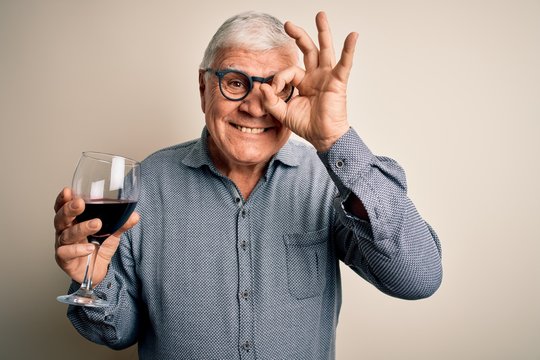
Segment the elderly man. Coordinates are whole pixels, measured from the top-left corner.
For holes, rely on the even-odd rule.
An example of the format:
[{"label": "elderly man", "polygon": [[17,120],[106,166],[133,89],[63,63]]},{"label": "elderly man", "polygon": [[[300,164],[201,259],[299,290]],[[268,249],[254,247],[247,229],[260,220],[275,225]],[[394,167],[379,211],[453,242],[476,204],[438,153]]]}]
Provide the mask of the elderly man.
[{"label": "elderly man", "polygon": [[[326,14],[317,14],[318,47],[302,28],[265,14],[250,12],[228,19],[213,37],[205,53],[199,73],[200,98],[206,124],[199,139],[158,151],[142,162],[142,194],[136,211],[121,230],[106,240],[99,253],[94,276],[97,288],[112,305],[99,309],[70,306],[68,316],[78,331],[90,340],[118,349],[138,343],[140,359],[333,359],[335,355],[335,333],[341,301],[339,259],[384,293],[406,299],[429,297],[439,286],[442,273],[438,238],[407,197],[405,175],[397,163],[387,157],[375,157],[349,125],[346,110],[346,90],[357,37],[355,32],[346,37],[340,59],[336,61]],[[72,197],[70,189],[63,189],[55,204],[56,258],[61,268],[73,279],[72,292],[82,280],[88,247],[86,236],[99,230],[100,220],[77,223],[74,218],[84,210],[84,201]],[[311,144],[290,140],[291,130]],[[298,66],[298,47],[303,54],[304,68]]]}]

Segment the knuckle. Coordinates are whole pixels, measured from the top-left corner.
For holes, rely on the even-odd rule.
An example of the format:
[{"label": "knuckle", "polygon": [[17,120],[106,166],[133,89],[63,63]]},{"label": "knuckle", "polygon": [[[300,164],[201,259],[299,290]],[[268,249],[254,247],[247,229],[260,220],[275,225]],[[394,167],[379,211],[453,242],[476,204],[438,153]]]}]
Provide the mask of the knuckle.
[{"label": "knuckle", "polygon": [[57,251],[55,254],[55,260],[58,266],[62,268],[64,266],[64,262],[58,253]]},{"label": "knuckle", "polygon": [[59,234],[57,242],[58,242],[58,247],[61,247],[70,243],[69,240],[69,229],[66,229]]},{"label": "knuckle", "polygon": [[82,231],[80,227],[80,225],[75,225],[67,228],[62,231],[59,236],[59,244],[60,246],[72,244],[77,242],[82,238],[84,237],[84,233]]},{"label": "knuckle", "polygon": [[56,231],[59,232],[63,231],[67,226],[67,222],[65,221],[63,217],[57,214],[54,219],[54,226]]},{"label": "knuckle", "polygon": [[89,235],[96,232],[96,231],[91,230],[89,227],[88,222],[83,222],[72,227],[72,236],[78,241],[85,239]]},{"label": "knuckle", "polygon": [[55,212],[59,210],[59,209],[62,205],[64,201],[63,190],[57,197],[55,200],[53,209],[54,209]]},{"label": "knuckle", "polygon": [[62,213],[67,217],[74,217],[82,213],[84,209],[84,204],[81,204],[81,203],[80,199],[73,199],[73,200],[66,202],[62,207]]},{"label": "knuckle", "polygon": [[60,247],[55,253],[55,259],[57,264],[62,268],[64,268],[66,265],[68,261],[66,255],[65,249],[64,247]]},{"label": "knuckle", "polygon": [[63,214],[66,216],[73,216],[77,209],[77,205],[76,200],[72,200],[72,201],[67,202],[63,205],[62,210]]}]

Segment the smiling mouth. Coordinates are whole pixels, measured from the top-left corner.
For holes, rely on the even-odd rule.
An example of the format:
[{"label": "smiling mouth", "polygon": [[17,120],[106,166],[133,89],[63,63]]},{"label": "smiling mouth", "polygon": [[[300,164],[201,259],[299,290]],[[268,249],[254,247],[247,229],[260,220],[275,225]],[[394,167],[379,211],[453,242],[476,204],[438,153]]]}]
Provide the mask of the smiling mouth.
[{"label": "smiling mouth", "polygon": [[235,124],[230,124],[234,127],[244,133],[253,134],[259,134],[267,131],[270,128],[256,128],[246,127]]}]

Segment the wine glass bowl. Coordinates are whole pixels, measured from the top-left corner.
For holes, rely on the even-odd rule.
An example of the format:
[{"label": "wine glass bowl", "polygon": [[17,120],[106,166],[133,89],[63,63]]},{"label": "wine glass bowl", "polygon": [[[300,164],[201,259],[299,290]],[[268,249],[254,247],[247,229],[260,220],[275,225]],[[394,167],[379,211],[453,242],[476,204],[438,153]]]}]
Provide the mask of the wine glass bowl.
[{"label": "wine glass bowl", "polygon": [[81,198],[85,201],[85,208],[82,214],[78,215],[74,221],[78,223],[96,218],[101,219],[102,227],[98,232],[87,237],[88,242],[95,245],[95,250],[88,257],[84,279],[79,290],[72,294],[57,297],[58,301],[73,305],[100,307],[108,306],[106,299],[101,299],[94,291],[92,287],[92,278],[95,262],[100,245],[111,235],[121,228],[134,210],[139,197],[140,189],[140,163],[128,158],[111,154],[96,152],[83,152],[81,156],[73,177],[72,186],[73,196]]}]

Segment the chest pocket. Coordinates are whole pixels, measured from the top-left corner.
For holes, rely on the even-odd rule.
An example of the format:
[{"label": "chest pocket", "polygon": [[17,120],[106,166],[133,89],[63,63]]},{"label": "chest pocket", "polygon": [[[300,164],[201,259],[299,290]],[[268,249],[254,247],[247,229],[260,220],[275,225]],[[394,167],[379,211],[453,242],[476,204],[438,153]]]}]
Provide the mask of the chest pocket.
[{"label": "chest pocket", "polygon": [[324,291],[326,283],[326,276],[328,256],[328,229],[317,230],[313,232],[290,234],[284,235],[284,239],[286,247],[286,257],[287,267],[288,287],[290,294],[298,299],[304,299],[321,295]]}]

